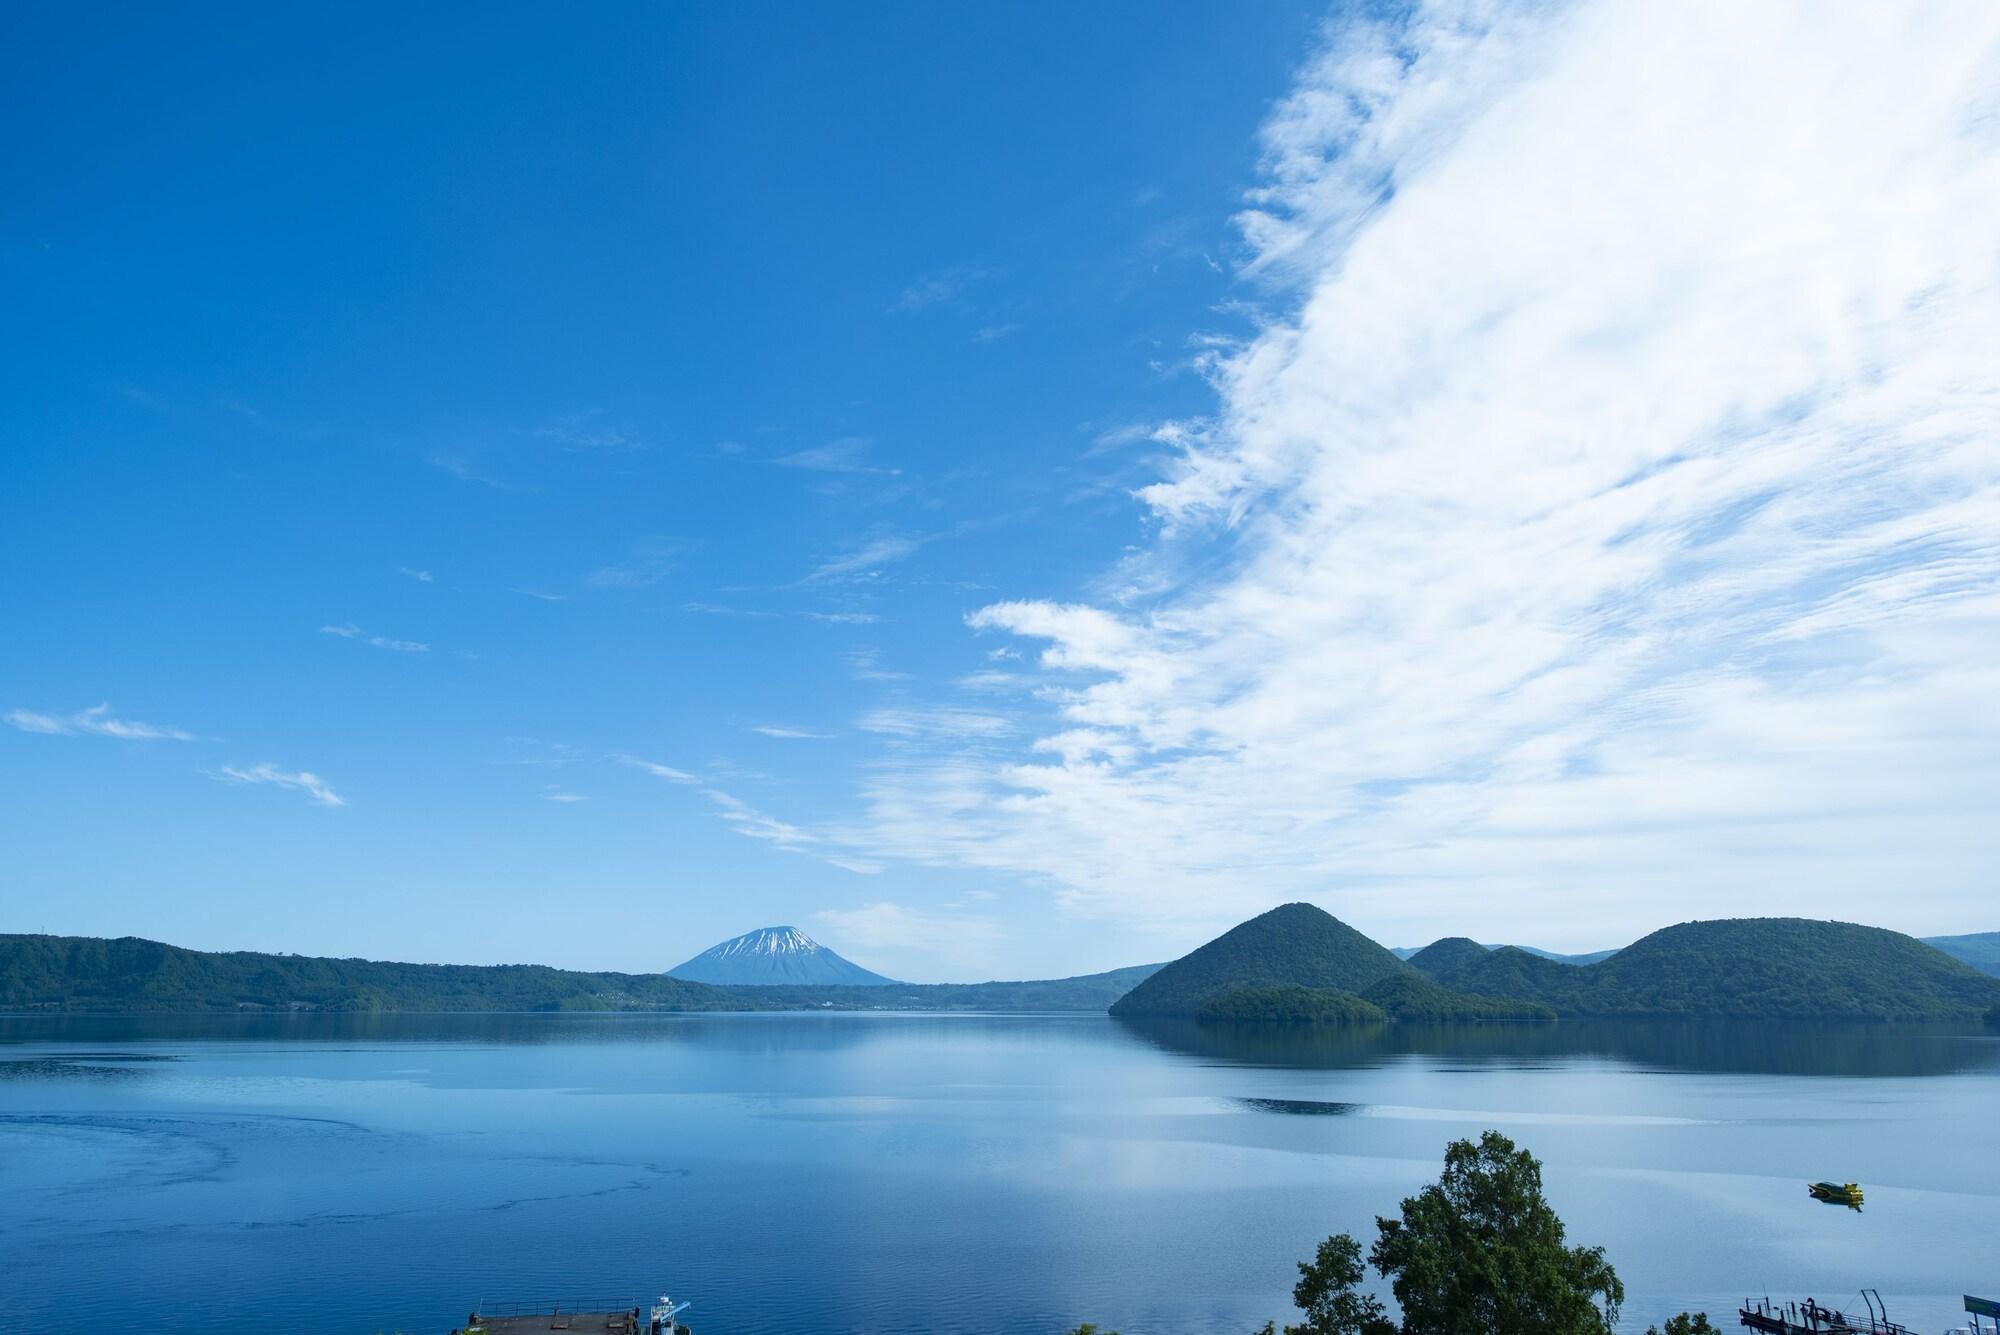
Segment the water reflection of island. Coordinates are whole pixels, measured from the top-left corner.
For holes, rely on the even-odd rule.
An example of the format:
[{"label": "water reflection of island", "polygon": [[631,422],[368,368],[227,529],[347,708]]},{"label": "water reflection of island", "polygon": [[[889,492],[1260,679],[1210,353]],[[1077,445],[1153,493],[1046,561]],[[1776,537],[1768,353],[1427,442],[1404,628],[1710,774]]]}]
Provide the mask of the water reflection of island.
[{"label": "water reflection of island", "polygon": [[1219,1024],[1167,1019],[1129,1019],[1116,1022],[1131,1036],[1172,1053],[1244,1065],[1326,1069],[1374,1067],[1408,1056],[1455,1059],[1482,1066],[1525,1066],[1598,1057],[1651,1069],[1724,1073],[1873,1077],[1945,1075],[2000,1067],[2000,1041],[1962,1026],[1779,1022],[1596,1020],[1552,1024],[1374,1025]]}]

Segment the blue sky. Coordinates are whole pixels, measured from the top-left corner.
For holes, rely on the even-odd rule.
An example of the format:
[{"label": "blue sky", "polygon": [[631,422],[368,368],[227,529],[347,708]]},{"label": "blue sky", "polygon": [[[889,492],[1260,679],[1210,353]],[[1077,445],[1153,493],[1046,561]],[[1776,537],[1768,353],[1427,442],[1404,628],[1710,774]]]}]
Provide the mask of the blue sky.
[{"label": "blue sky", "polygon": [[1378,14],[1260,6],[385,8],[325,20],[263,7],[107,12],[15,7],[5,21],[0,584],[4,927],[393,958],[661,969],[739,930],[792,922],[872,967],[920,980],[1074,972],[1169,956],[1272,902],[1308,897],[1396,945],[1456,932],[1584,949],[1691,916],[1816,911],[1923,932],[1993,928],[2000,541],[1994,346],[1994,117],[1977,115],[2000,40],[1979,8],[1842,17],[1784,8],[1725,32],[1717,14],[1437,6]]}]

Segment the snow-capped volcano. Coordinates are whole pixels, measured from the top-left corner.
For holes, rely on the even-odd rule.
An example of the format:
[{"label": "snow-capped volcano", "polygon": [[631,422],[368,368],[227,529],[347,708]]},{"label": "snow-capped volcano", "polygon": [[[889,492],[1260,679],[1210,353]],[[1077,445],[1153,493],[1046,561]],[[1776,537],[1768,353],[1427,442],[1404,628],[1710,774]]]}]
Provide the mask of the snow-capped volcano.
[{"label": "snow-capped volcano", "polygon": [[722,943],[665,972],[673,977],[710,984],[731,985],[809,984],[892,985],[895,981],[856,965],[790,926],[760,928]]}]

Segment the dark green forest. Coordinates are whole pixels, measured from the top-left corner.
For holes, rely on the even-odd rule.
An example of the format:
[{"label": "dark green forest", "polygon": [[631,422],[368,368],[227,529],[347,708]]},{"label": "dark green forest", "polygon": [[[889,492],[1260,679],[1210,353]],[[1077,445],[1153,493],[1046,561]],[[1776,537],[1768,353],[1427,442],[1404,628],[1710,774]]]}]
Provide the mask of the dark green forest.
[{"label": "dark green forest", "polygon": [[2000,981],[1910,936],[1874,927],[1794,918],[1769,918],[1685,923],[1655,932],[1600,963],[1580,966],[1557,964],[1511,947],[1489,952],[1462,938],[1440,941],[1413,956],[1410,963],[1447,988],[1490,996],[1538,1001],[1566,1016],[1709,1018],[1908,1020],[1973,1018],[2000,1001]]},{"label": "dark green forest", "polygon": [[572,972],[536,965],[476,966],[392,963],[245,952],[199,952],[136,938],[111,939],[0,934],[0,1010],[95,1012],[142,1011],[566,1011],[589,1010],[706,1011],[750,1008],[725,990],[658,975]]}]

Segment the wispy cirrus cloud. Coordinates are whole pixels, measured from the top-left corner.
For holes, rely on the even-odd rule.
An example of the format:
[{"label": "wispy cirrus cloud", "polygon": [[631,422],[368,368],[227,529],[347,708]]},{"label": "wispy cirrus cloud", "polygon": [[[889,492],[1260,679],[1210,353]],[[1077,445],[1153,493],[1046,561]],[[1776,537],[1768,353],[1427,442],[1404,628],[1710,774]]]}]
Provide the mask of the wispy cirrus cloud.
[{"label": "wispy cirrus cloud", "polygon": [[319,629],[320,633],[354,641],[376,648],[405,653],[428,653],[431,646],[422,642],[392,638],[369,633],[352,623],[322,625]]},{"label": "wispy cirrus cloud", "polygon": [[1023,597],[978,610],[971,626],[1033,642],[1047,706],[1016,753],[911,737],[865,784],[870,816],[856,836],[874,853],[1049,879],[1077,913],[1207,926],[1303,894],[1397,937],[1547,924],[1551,939],[1618,940],[1675,919],[1756,911],[1889,919],[1883,886],[1914,887],[1892,909],[1906,925],[1966,930],[1987,904],[2000,838],[1987,795],[2000,783],[2000,362],[2000,262],[1989,220],[2000,215],[2000,11],[1987,7],[1432,6],[1337,27],[1263,130],[1264,179],[1242,220],[1249,274],[1293,312],[1202,356],[1218,395],[1213,414],[1154,435],[1177,455],[1140,493],[1157,531],[1106,583],[1121,600],[1078,605]]},{"label": "wispy cirrus cloud", "polygon": [[634,432],[611,424],[601,412],[592,411],[573,415],[535,428],[531,433],[534,438],[571,452],[625,452],[646,449],[649,443]]},{"label": "wispy cirrus cloud", "polygon": [[148,723],[112,716],[108,702],[65,715],[57,715],[23,709],[12,710],[4,716],[7,723],[21,731],[46,735],[85,735],[140,741],[161,740],[194,741],[194,734],[178,727]]},{"label": "wispy cirrus cloud", "polygon": [[338,808],[346,805],[345,800],[331,789],[318,775],[308,771],[288,771],[265,761],[249,767],[225,765],[215,777],[227,782],[251,785],[270,785],[304,793],[317,805]]},{"label": "wispy cirrus cloud", "polygon": [[[778,818],[714,784],[699,774],[627,754],[612,755],[612,760],[677,785],[693,788],[708,802],[722,822],[735,833],[773,846],[782,851],[809,854],[828,864],[858,874],[873,874],[881,870],[880,863],[859,854],[822,832]],[[728,771],[729,766],[713,767]]]},{"label": "wispy cirrus cloud", "polygon": [[824,740],[829,738],[830,734],[781,725],[764,724],[752,726],[751,731],[773,738],[791,740]]},{"label": "wispy cirrus cloud", "polygon": [[882,567],[907,559],[921,549],[929,539],[902,535],[883,535],[868,540],[844,553],[829,557],[820,562],[806,578],[807,583],[824,583],[877,577]]},{"label": "wispy cirrus cloud", "polygon": [[427,584],[434,582],[434,577],[431,571],[404,566],[398,568],[398,573],[402,576],[418,582]]},{"label": "wispy cirrus cloud", "polygon": [[948,267],[926,275],[911,284],[900,293],[895,303],[895,309],[906,314],[918,314],[940,306],[955,303],[971,289],[993,277],[992,271],[982,266],[963,264]]},{"label": "wispy cirrus cloud", "polygon": [[460,455],[435,454],[429,458],[430,464],[460,481],[486,487],[494,490],[511,491],[517,489],[514,485],[491,474],[470,458]]},{"label": "wispy cirrus cloud", "polygon": [[688,544],[674,539],[654,538],[635,544],[629,556],[620,561],[595,568],[586,574],[583,581],[588,587],[600,589],[633,589],[649,587],[657,583],[674,570],[688,550]]},{"label": "wispy cirrus cloud", "polygon": [[871,443],[867,437],[851,436],[837,439],[822,445],[799,450],[773,458],[770,462],[779,467],[821,473],[861,474],[893,477],[901,475],[900,469],[875,465],[868,462],[866,456]]},{"label": "wispy cirrus cloud", "polygon": [[871,958],[900,976],[913,971],[919,977],[983,965],[1006,939],[1006,933],[989,917],[946,909],[919,908],[883,899],[852,908],[822,910],[812,916],[817,930],[844,949]]},{"label": "wispy cirrus cloud", "polygon": [[626,754],[619,754],[611,758],[619,763],[640,770],[655,777],[679,784],[698,785],[703,781],[695,774],[661,763]]}]

